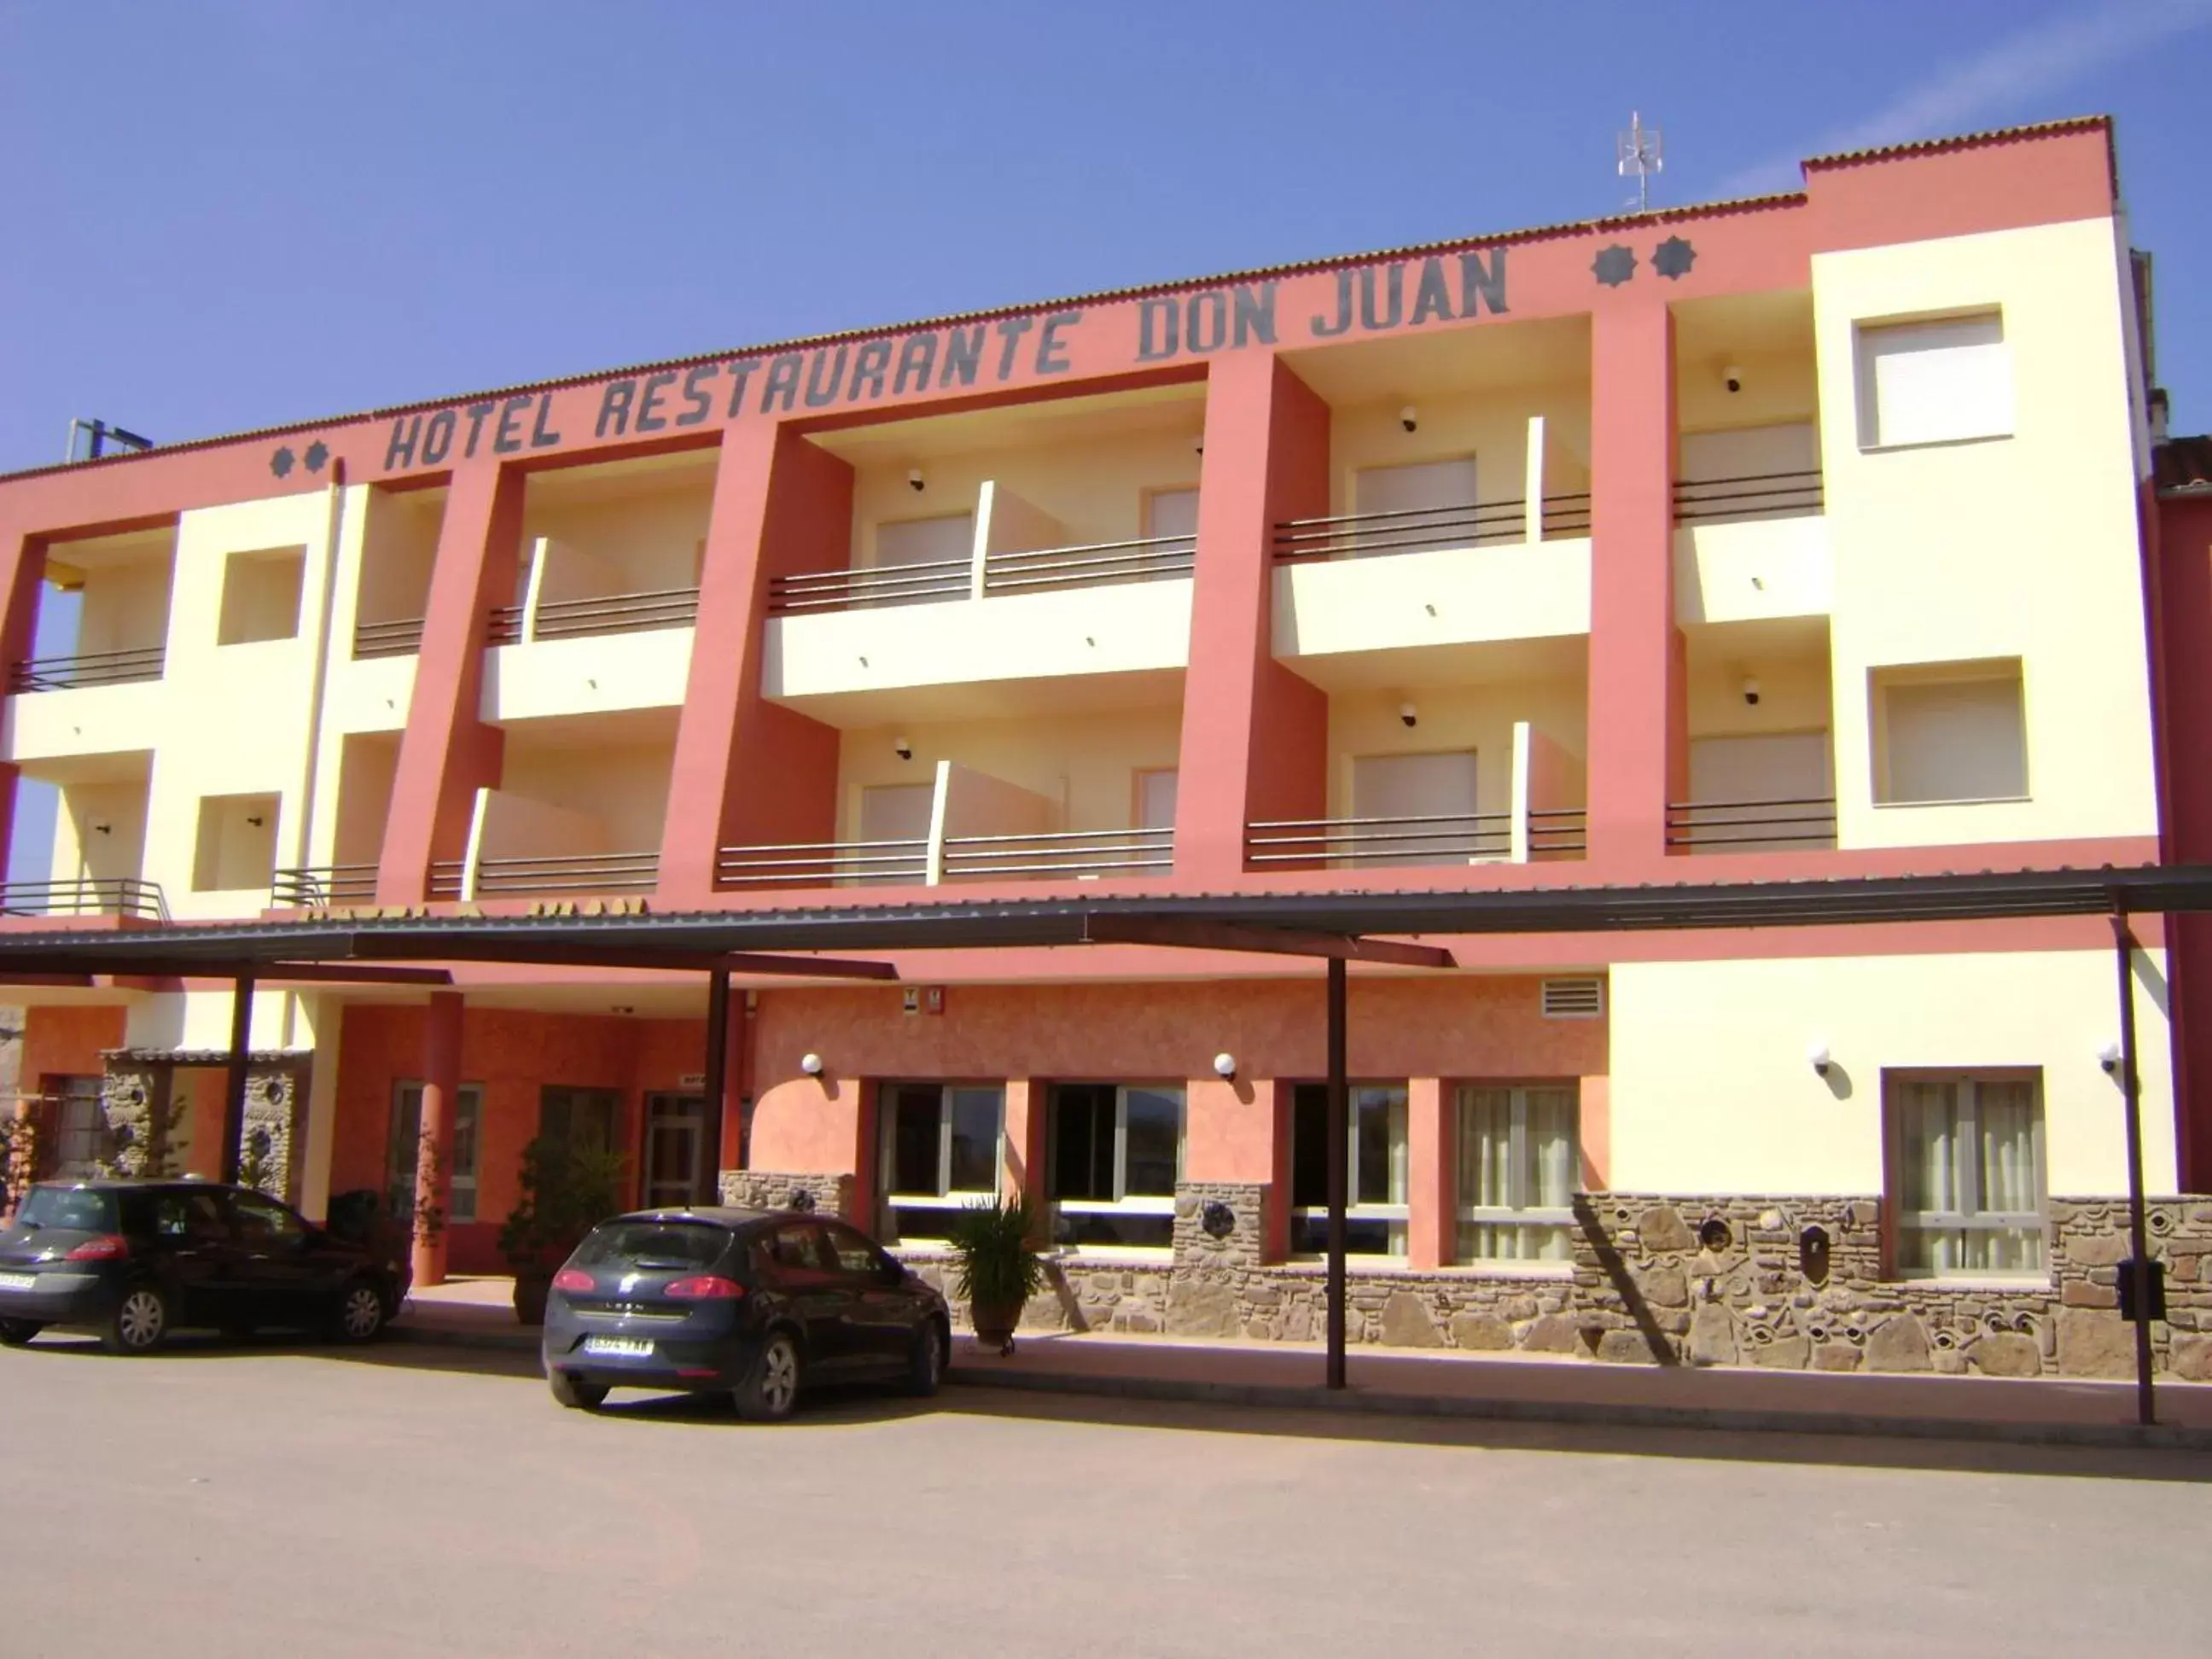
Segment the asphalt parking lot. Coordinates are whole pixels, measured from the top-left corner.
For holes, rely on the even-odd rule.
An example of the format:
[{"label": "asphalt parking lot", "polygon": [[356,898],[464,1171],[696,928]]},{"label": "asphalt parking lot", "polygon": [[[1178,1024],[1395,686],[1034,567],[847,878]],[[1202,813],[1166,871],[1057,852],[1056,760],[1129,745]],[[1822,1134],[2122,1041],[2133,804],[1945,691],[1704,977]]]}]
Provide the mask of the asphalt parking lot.
[{"label": "asphalt parking lot", "polygon": [[2204,1654],[2202,1582],[2212,1540],[2212,1455],[2046,1449],[1368,1419],[1037,1396],[955,1387],[930,1404],[856,1390],[815,1402],[787,1425],[748,1426],[718,1406],[642,1399],[593,1418],[554,1407],[527,1357],[392,1346],[365,1351],[189,1344],[153,1359],[117,1360],[65,1339],[0,1353],[7,1544],[0,1552],[0,1652],[10,1659],[114,1655],[486,1656],[748,1654],[1226,1656],[1248,1653],[1925,1655]]}]

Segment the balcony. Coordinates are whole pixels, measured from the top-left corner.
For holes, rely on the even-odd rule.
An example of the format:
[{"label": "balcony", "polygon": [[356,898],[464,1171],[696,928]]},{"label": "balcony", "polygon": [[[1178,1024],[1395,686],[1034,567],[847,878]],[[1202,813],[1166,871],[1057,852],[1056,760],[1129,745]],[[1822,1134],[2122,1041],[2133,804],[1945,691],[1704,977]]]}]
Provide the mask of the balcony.
[{"label": "balcony", "polygon": [[500,785],[477,791],[464,855],[432,869],[433,896],[467,902],[521,898],[563,901],[650,892],[657,884],[659,853],[675,737],[676,711],[668,709],[520,722],[506,727]]},{"label": "balcony", "polygon": [[73,690],[161,679],[163,671],[166,647],[159,644],[137,648],[23,659],[14,665],[10,690],[17,694]]},{"label": "balcony", "polygon": [[1716,800],[1669,803],[1667,819],[1667,845],[1692,853],[1768,851],[1804,848],[1833,848],[1836,844],[1836,799],[1831,794],[1780,799]]},{"label": "balcony", "polygon": [[474,866],[472,889],[464,888],[463,899],[525,896],[554,898],[651,891],[658,880],[658,851],[481,859]]},{"label": "balcony", "polygon": [[353,656],[357,659],[411,655],[419,653],[426,618],[417,616],[378,622],[356,622],[354,635]]},{"label": "balcony", "polygon": [[629,592],[601,592],[556,598],[580,586],[612,580],[607,561],[587,557],[543,538],[532,548],[522,601],[491,612],[487,639],[489,652],[483,694],[483,718],[497,723],[641,709],[674,709],[684,696],[699,594],[696,584]]},{"label": "balcony", "polygon": [[94,876],[58,880],[0,883],[0,915],[14,917],[93,916],[106,915],[156,921],[169,921],[169,911],[162,888],[158,883],[137,878]]},{"label": "balcony", "polygon": [[341,905],[369,905],[375,902],[378,866],[373,863],[359,863],[276,870],[272,881],[271,908],[322,909]]}]

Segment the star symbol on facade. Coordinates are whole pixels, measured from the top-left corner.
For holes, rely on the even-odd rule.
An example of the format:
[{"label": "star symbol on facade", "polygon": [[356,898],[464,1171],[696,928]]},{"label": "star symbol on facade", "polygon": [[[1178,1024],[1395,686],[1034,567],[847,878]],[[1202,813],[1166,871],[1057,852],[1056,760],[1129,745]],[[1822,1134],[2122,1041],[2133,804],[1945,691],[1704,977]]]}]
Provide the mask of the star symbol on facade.
[{"label": "star symbol on facade", "polygon": [[319,472],[329,460],[329,452],[325,444],[319,439],[308,447],[304,454],[305,464],[309,472]]},{"label": "star symbol on facade", "polygon": [[1616,244],[1600,250],[1593,262],[1593,270],[1597,281],[1607,287],[1617,287],[1631,279],[1636,267],[1636,255],[1630,247]]},{"label": "star symbol on facade", "polygon": [[273,475],[281,479],[288,476],[295,465],[295,458],[292,451],[287,445],[277,448],[272,455],[270,465]]},{"label": "star symbol on facade", "polygon": [[1694,247],[1691,242],[1678,236],[1671,236],[1656,247],[1652,258],[1653,268],[1661,276],[1669,279],[1678,279],[1692,269],[1696,257]]}]

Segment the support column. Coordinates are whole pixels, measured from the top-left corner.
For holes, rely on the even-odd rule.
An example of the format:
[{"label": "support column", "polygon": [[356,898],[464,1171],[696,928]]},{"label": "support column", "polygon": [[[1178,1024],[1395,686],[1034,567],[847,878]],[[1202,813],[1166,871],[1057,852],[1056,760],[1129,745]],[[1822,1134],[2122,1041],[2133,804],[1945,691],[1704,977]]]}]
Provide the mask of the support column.
[{"label": "support column", "polygon": [[235,1183],[240,1176],[245,1121],[245,1103],[251,1048],[252,1011],[255,981],[250,975],[234,979],[229,1047],[227,1060],[220,1161],[217,1165],[222,1182]]},{"label": "support column", "polygon": [[853,475],[851,465],[780,423],[747,422],[729,428],[722,441],[703,558],[696,637],[674,752],[659,866],[658,900],[665,908],[696,908],[713,900],[717,850],[725,844],[805,844],[832,841],[836,836],[839,732],[834,728],[767,701],[761,692],[769,592],[775,576],[850,566]]},{"label": "support column", "polygon": [[1174,865],[1179,879],[1226,880],[1243,874],[1249,822],[1325,817],[1327,807],[1328,698],[1274,659],[1272,627],[1274,525],[1280,520],[1325,516],[1328,511],[1329,407],[1271,352],[1247,351],[1215,359],[1209,370],[1189,657],[1184,690]]},{"label": "support column", "polygon": [[411,1255],[415,1285],[435,1285],[446,1279],[453,1135],[460,1079],[464,999],[461,993],[440,991],[429,994],[424,1032],[422,1066],[423,1081],[416,1163],[415,1223]]},{"label": "support column", "polygon": [[2148,1242],[2142,1143],[2140,1079],[2137,1061],[2133,959],[2137,946],[2124,914],[2112,917],[2118,983],[2121,1063],[2128,1172],[2131,1262],[2121,1271],[2131,1272],[2139,1424],[2148,1426],[2155,1422],[2154,1361],[2150,1329],[2152,1273]]},{"label": "support column", "polygon": [[518,470],[489,461],[462,465],[453,476],[440,532],[414,687],[399,750],[377,876],[377,902],[386,904],[420,903],[427,896],[429,866],[434,860],[459,859],[465,853],[476,790],[499,783],[503,733],[481,719],[483,668],[490,611],[513,602],[518,569],[525,479]]},{"label": "support column", "polygon": [[1588,674],[1588,858],[1612,880],[1652,868],[1666,857],[1666,805],[1686,793],[1687,756],[1684,641],[1675,620],[1673,575],[1673,489],[1675,427],[1672,318],[1662,301],[1638,298],[1598,310],[1593,318],[1592,583]]},{"label": "support column", "polygon": [[1041,1080],[1008,1079],[1005,1084],[1004,1164],[1002,1186],[1007,1197],[1025,1199],[1040,1230],[1044,1226],[1047,1200],[1046,1161],[1047,1151],[1046,1100],[1048,1085]]},{"label": "support column", "polygon": [[1348,1091],[1346,1074],[1346,968],[1342,957],[1333,957],[1328,962],[1326,1027],[1328,1103],[1326,1115],[1328,1231],[1327,1243],[1327,1341],[1326,1387],[1334,1391],[1346,1388],[1346,1220],[1349,1150]]},{"label": "support column", "polygon": [[707,1024],[704,1063],[703,1109],[706,1119],[702,1127],[698,1176],[695,1183],[694,1202],[710,1205],[719,1201],[719,1158],[721,1139],[721,1122],[728,1091],[730,992],[728,969],[718,967],[708,973]]},{"label": "support column", "polygon": [[1437,1078],[1413,1078],[1408,1079],[1408,1265],[1416,1269],[1437,1269],[1451,1262],[1456,1253],[1456,1223],[1452,1181],[1452,1138],[1443,1084]]},{"label": "support column", "polygon": [[[32,655],[46,563],[43,543],[0,525],[0,697],[12,686],[15,665]],[[15,763],[0,763],[0,881],[6,878],[13,848],[13,832],[20,769]],[[44,879],[46,871],[26,872],[34,879]]]}]

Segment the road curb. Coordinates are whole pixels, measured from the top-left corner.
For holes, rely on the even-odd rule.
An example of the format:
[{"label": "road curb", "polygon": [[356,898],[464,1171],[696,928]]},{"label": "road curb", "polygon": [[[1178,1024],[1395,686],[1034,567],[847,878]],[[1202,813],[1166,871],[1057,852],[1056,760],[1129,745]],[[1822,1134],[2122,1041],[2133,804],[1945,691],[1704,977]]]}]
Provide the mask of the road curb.
[{"label": "road curb", "polygon": [[1000,1370],[969,1362],[949,1366],[945,1380],[957,1384],[1034,1392],[1407,1418],[1441,1418],[1581,1425],[1963,1442],[1986,1444],[2199,1451],[2212,1450],[2212,1429],[2186,1426],[2001,1421],[1653,1405],[1608,1405],[1581,1401],[1504,1400],[1346,1390],[1340,1393],[1310,1387]]},{"label": "road curb", "polygon": [[386,1327],[386,1335],[391,1340],[425,1346],[439,1346],[483,1351],[538,1353],[542,1337],[535,1328],[492,1329],[476,1330],[445,1328],[407,1323],[402,1321]]}]

